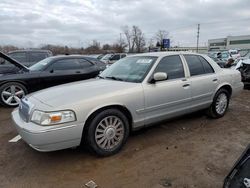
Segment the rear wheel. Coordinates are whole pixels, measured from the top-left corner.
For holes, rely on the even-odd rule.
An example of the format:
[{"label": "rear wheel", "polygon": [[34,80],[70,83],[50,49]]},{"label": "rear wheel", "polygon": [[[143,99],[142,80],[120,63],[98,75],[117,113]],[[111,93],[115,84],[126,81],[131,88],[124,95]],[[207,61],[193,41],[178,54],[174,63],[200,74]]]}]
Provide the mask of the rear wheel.
[{"label": "rear wheel", "polygon": [[224,116],[228,108],[230,97],[229,93],[228,91],[224,89],[220,89],[215,95],[213,102],[209,108],[207,112],[207,115],[212,118],[219,118]]},{"label": "rear wheel", "polygon": [[8,107],[15,107],[19,105],[19,101],[27,94],[27,89],[22,84],[14,82],[10,82],[5,84],[0,87],[0,103],[5,106]]},{"label": "rear wheel", "polygon": [[120,150],[126,142],[127,139],[129,134],[129,124],[127,119],[125,115],[120,111],[116,109],[107,109],[97,114],[90,124],[87,130],[87,141],[90,148],[98,155],[103,156],[107,156],[112,155],[120,151]]}]

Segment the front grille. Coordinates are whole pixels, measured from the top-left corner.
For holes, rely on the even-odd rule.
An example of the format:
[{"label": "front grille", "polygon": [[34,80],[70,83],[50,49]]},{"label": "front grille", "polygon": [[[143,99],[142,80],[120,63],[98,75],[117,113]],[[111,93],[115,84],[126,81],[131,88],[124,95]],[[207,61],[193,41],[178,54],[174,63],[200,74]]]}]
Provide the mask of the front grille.
[{"label": "front grille", "polygon": [[28,122],[30,118],[31,105],[29,103],[27,99],[22,99],[19,105],[19,113],[21,118],[26,122]]}]

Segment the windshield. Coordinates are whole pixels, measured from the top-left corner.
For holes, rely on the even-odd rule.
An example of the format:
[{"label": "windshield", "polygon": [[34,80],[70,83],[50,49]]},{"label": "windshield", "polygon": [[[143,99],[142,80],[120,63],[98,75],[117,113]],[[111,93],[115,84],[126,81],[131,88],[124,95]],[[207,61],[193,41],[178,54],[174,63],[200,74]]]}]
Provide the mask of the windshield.
[{"label": "windshield", "polygon": [[29,66],[29,70],[34,71],[40,71],[44,70],[44,69],[48,64],[51,60],[51,58],[47,58],[45,59],[44,59],[35,64],[30,67]]},{"label": "windshield", "polygon": [[100,74],[100,77],[111,79],[137,83],[142,81],[145,77],[147,73],[154,63],[156,61],[157,57],[145,56],[136,56],[134,57],[130,57],[124,58],[116,62],[116,63],[112,65]]}]

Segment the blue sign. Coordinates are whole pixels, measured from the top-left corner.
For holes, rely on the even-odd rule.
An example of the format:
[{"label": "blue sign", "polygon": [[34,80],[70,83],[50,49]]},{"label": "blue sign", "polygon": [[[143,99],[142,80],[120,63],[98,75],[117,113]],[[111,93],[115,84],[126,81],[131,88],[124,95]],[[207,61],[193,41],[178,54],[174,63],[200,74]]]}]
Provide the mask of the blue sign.
[{"label": "blue sign", "polygon": [[170,48],[170,39],[163,39],[163,48]]}]

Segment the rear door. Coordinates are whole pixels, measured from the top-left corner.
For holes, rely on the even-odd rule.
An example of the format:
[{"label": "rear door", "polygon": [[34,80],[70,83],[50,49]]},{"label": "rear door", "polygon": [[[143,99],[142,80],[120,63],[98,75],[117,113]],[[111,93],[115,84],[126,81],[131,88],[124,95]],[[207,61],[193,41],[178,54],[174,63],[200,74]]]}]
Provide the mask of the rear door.
[{"label": "rear door", "polygon": [[189,69],[190,74],[190,78],[187,79],[191,82],[192,103],[192,107],[205,107],[211,103],[213,96],[214,92],[218,85],[218,79],[212,67],[207,60],[203,57],[199,55],[187,54],[189,55],[183,55],[185,59]]},{"label": "rear door", "polygon": [[144,112],[146,123],[150,123],[161,120],[184,113],[189,107],[191,103],[191,97],[190,82],[186,79],[184,66],[182,61],[179,55],[173,55],[167,56],[162,58],[153,73],[160,72],[165,72],[168,76],[168,80],[161,81],[154,83],[148,83],[143,85],[144,89],[145,101],[145,108]]}]

